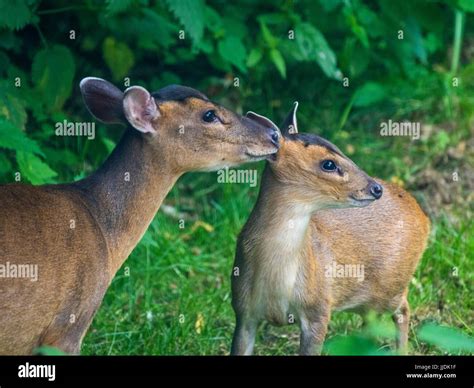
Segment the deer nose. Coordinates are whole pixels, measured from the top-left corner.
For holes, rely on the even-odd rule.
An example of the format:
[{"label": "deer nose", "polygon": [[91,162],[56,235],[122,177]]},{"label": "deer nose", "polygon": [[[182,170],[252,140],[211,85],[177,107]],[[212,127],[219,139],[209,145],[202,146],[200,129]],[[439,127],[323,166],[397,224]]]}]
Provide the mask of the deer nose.
[{"label": "deer nose", "polygon": [[383,187],[379,184],[374,182],[370,187],[369,192],[377,199],[381,198],[383,191]]}]

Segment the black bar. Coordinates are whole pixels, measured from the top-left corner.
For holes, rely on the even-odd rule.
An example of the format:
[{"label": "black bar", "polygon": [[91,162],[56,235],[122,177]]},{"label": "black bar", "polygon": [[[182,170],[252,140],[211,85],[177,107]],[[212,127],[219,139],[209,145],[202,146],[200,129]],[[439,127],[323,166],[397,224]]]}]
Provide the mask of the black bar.
[{"label": "black bar", "polygon": [[[172,376],[179,378],[190,376],[268,376],[272,377],[287,376],[299,377],[313,376],[332,381],[348,380],[354,383],[378,382],[381,386],[404,385],[425,386],[474,386],[474,358],[470,356],[364,356],[276,357],[170,356],[115,356],[109,357],[87,356],[56,356],[44,357],[38,356],[26,357],[20,356],[16,357],[4,356],[0,358],[0,387],[5,388],[17,386],[72,386],[69,384],[92,384],[96,382],[118,383],[127,381],[144,382],[164,376]],[[47,378],[19,377],[19,367],[26,364],[33,365],[55,365],[55,380],[49,382]],[[426,377],[408,378],[406,374],[420,374]],[[426,374],[442,374],[444,377],[430,377]],[[314,379],[314,386],[320,386]],[[444,374],[457,375],[449,377]]]}]

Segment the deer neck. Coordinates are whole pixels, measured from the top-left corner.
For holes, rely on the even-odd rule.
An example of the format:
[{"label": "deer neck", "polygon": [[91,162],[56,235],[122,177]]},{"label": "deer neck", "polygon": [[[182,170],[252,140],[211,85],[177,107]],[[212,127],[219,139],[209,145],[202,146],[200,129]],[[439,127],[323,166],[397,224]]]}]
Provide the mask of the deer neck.
[{"label": "deer neck", "polygon": [[88,206],[102,230],[109,252],[109,271],[112,278],[145,233],[164,199],[182,173],[178,170],[173,168],[163,148],[152,146],[144,136],[133,130],[127,129],[120,142],[106,161],[95,173],[77,184],[83,193]]},{"label": "deer neck", "polygon": [[267,254],[263,256],[271,256],[275,260],[285,262],[299,260],[304,260],[307,255],[311,240],[310,227],[311,212],[306,205],[296,202],[292,195],[288,191],[286,186],[278,181],[273,174],[268,165],[263,173],[262,186],[257,203],[252,214],[252,221],[259,230],[260,242],[261,246]]}]

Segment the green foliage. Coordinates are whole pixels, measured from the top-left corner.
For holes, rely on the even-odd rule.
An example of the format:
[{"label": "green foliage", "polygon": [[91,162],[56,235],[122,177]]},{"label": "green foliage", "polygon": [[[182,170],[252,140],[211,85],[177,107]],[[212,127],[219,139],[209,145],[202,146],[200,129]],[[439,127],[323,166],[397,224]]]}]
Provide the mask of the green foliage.
[{"label": "green foliage", "polygon": [[458,7],[467,12],[474,12],[474,2],[471,0],[458,0]]},{"label": "green foliage", "polygon": [[190,35],[194,43],[195,44],[199,43],[203,35],[204,29],[204,0],[166,0],[169,8],[174,14],[181,24]]},{"label": "green foliage", "polygon": [[21,0],[15,0],[11,1],[4,1],[0,2],[0,28],[6,28],[14,30],[20,29],[32,20],[33,15],[30,8],[31,1]]},{"label": "green foliage", "polygon": [[17,151],[17,160],[20,170],[27,180],[33,184],[43,184],[48,183],[58,174],[54,171],[45,163],[38,157],[31,153],[19,151]]},{"label": "green foliage", "polygon": [[75,62],[69,48],[62,45],[55,45],[51,47],[43,49],[37,52],[33,60],[31,72],[32,81],[35,84],[38,95],[45,107],[46,111],[53,112],[61,109],[66,100],[71,94],[73,80],[75,72]]},{"label": "green foliage", "polygon": [[227,36],[218,43],[218,51],[222,58],[228,61],[235,66],[240,70],[245,73],[246,71],[245,61],[246,57],[246,51],[245,47],[239,39],[235,37],[231,36]]},{"label": "green foliage", "polygon": [[355,93],[353,98],[354,98],[353,102],[354,106],[359,107],[367,107],[373,105],[378,102],[382,101],[386,96],[386,90],[381,84],[372,82],[368,82],[361,86]]},{"label": "green foliage", "polygon": [[[123,129],[98,125],[95,140],[55,136],[54,127],[56,122],[93,120],[81,100],[78,84],[82,76],[106,77],[124,90],[124,77],[153,91],[174,82],[200,89],[213,99],[239,112],[253,110],[280,122],[295,100],[300,101],[299,128],[305,132],[316,132],[334,142],[370,174],[411,185],[420,170],[446,168],[450,174],[462,165],[462,158],[448,164],[452,148],[470,138],[474,119],[474,70],[472,48],[474,33],[474,12],[472,0],[409,1],[375,0],[310,0],[269,2],[264,0],[169,0],[163,1],[135,0],[80,1],[0,0],[0,182],[13,182],[17,170],[26,181],[35,184],[73,181],[88,175],[100,165],[116,144]],[[216,186],[213,174],[185,176],[167,200],[180,209],[196,208],[198,216],[216,228],[212,233],[196,231],[186,241],[172,218],[161,213],[127,264],[133,268],[131,277],[117,276],[86,342],[85,353],[223,354],[227,351],[234,320],[229,301],[229,271],[234,250],[235,238],[256,198],[256,189]],[[442,325],[457,327],[472,336],[468,279],[472,266],[472,227],[469,214],[461,214],[459,224],[440,223],[434,230],[435,236],[416,276],[420,283],[412,286],[412,310],[424,317],[436,313],[442,290],[450,310],[436,320]],[[382,328],[358,332],[357,321],[347,315],[335,314],[326,348],[329,354],[360,354],[388,354],[386,343],[394,338]],[[460,336],[427,328],[414,335],[411,345],[415,353],[459,352]],[[380,122],[390,120],[419,122],[432,130],[419,141],[378,136]],[[269,345],[259,347],[258,354],[286,354],[295,352],[296,340],[268,327],[262,336],[270,337]],[[444,275],[458,265],[462,274],[456,281]],[[202,331],[198,336],[195,326],[201,314],[206,318]],[[185,324],[177,324],[178,312],[187,312]],[[435,341],[446,334],[451,343]],[[455,75],[460,86],[452,86]],[[157,319],[146,319],[148,311]],[[232,82],[238,76],[239,88]],[[473,352],[465,346],[460,352]],[[469,192],[462,193],[468,202]]]},{"label": "green foliage", "polygon": [[432,324],[425,324],[419,329],[418,334],[419,339],[446,351],[453,353],[464,352],[474,354],[474,338],[467,335],[459,330],[454,328],[436,325],[431,323]]},{"label": "green foliage", "polygon": [[12,123],[2,119],[0,121],[0,148],[4,148],[17,151],[41,155],[42,153],[37,143],[33,140],[27,137],[26,134],[17,127]]},{"label": "green foliage", "polygon": [[36,348],[34,352],[32,352],[36,355],[51,356],[59,356],[68,355],[56,347],[50,346],[42,346],[37,348]]},{"label": "green foliage", "polygon": [[286,66],[285,61],[282,55],[279,50],[278,50],[274,48],[270,50],[270,57],[272,61],[275,65],[279,72],[282,77],[282,78],[286,78]]},{"label": "green foliage", "polygon": [[330,78],[340,79],[342,75],[336,64],[336,57],[321,32],[312,25],[308,23],[300,23],[297,27],[295,32],[296,34],[296,41],[299,52],[300,59],[304,61],[313,61],[318,63],[325,75]]},{"label": "green foliage", "polygon": [[387,354],[389,353],[379,350],[377,343],[369,338],[359,335],[355,334],[350,336],[337,336],[332,338],[325,343],[325,353],[332,355],[380,355]]},{"label": "green foliage", "polygon": [[114,80],[120,80],[127,74],[134,64],[134,54],[126,44],[117,41],[112,37],[108,37],[104,40],[103,47],[103,53],[104,59],[111,71],[113,76]]},{"label": "green foliage", "polygon": [[130,8],[130,7],[134,2],[134,0],[107,0],[107,11],[112,14],[123,12]]},{"label": "green foliage", "polygon": [[[27,115],[26,110],[24,104],[25,102],[20,99],[13,94],[10,94],[6,91],[0,94],[0,117],[4,117],[4,124],[8,126],[8,122],[17,128],[24,129],[27,119]],[[0,90],[7,89],[5,85],[0,85]]]},{"label": "green foliage", "polygon": [[365,316],[366,324],[362,331],[356,332],[349,335],[337,335],[329,339],[324,345],[324,353],[331,355],[387,355],[396,354],[396,352],[384,347],[380,347],[379,341],[389,341],[393,344],[395,342],[396,334],[394,323],[383,321],[379,318],[373,312]]}]

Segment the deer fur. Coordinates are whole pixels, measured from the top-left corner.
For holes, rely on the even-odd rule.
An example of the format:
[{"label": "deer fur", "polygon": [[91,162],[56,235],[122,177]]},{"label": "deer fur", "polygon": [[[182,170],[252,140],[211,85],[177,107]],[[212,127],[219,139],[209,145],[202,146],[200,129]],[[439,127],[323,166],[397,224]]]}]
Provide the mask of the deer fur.
[{"label": "deer fur", "polygon": [[[273,123],[263,118],[253,119],[242,117],[210,101],[202,93],[190,88],[179,86],[169,86],[152,95],[142,87],[130,87],[124,93],[106,81],[95,78],[86,78],[81,83],[81,89],[87,108],[99,119],[107,123],[125,123],[127,128],[120,142],[102,166],[90,176],[74,183],[39,186],[12,184],[0,186],[0,263],[37,265],[39,278],[36,282],[23,278],[0,278],[0,354],[30,354],[40,345],[54,346],[68,353],[79,354],[82,340],[96,312],[113,277],[142,237],[167,194],[181,175],[188,171],[208,170],[263,159],[278,149],[278,135]],[[203,113],[209,110],[215,111],[216,119],[211,122],[203,122]]]},{"label": "deer fur", "polygon": [[[377,179],[370,178],[332,144],[314,135],[297,134],[296,104],[282,126],[283,137],[279,151],[267,164],[263,176],[258,200],[238,239],[232,277],[232,303],[236,316],[236,327],[230,353],[236,355],[252,354],[258,325],[263,319],[279,326],[297,321],[301,329],[300,354],[318,354],[321,350],[332,311],[348,310],[364,314],[370,310],[392,313],[398,330],[397,346],[402,353],[406,350],[409,324],[408,285],[426,246],[431,224],[414,198],[399,186]],[[354,277],[338,277],[328,269],[335,263],[342,265],[358,265],[365,269],[363,281]],[[321,161],[331,159],[338,165],[338,170],[330,173],[321,170]],[[380,199],[371,198],[369,189],[375,182],[383,186],[383,194]]]}]

